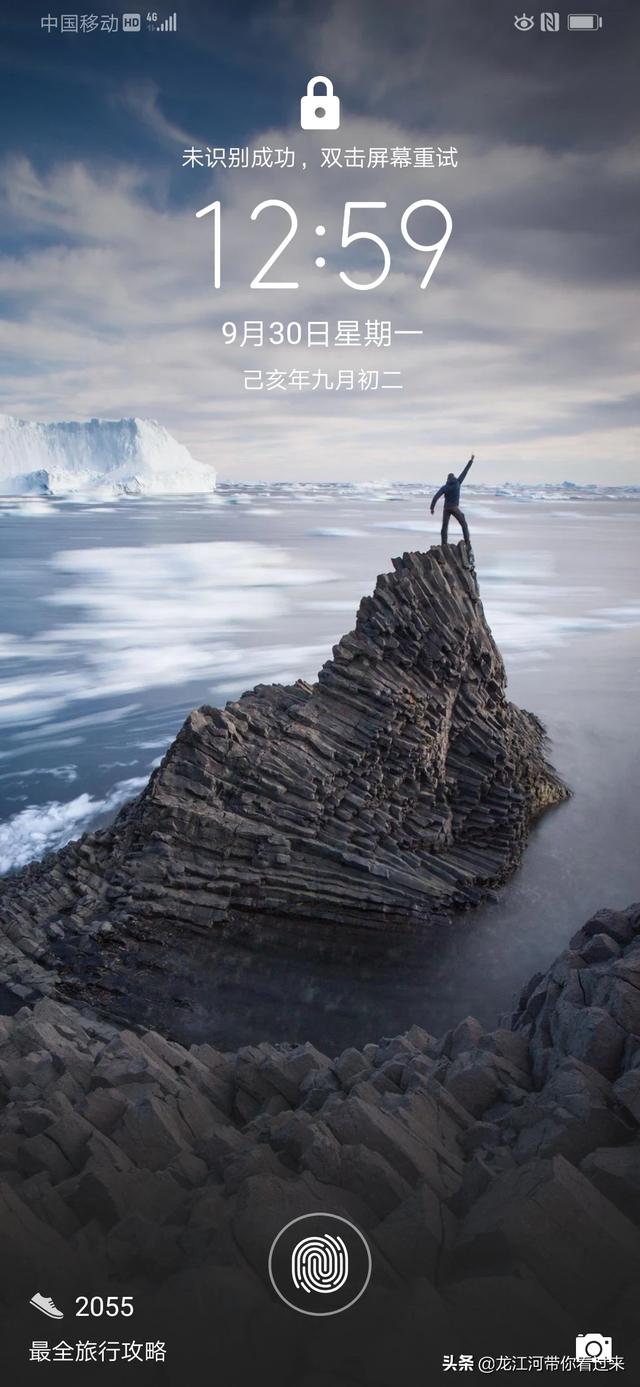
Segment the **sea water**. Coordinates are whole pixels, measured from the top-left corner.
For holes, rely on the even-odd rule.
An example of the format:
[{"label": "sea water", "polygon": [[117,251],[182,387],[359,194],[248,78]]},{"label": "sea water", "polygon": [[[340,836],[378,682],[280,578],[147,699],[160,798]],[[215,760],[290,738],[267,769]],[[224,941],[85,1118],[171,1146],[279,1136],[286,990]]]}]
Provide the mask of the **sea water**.
[{"label": "sea water", "polygon": [[[192,706],[223,703],[256,683],[313,679],[337,639],[353,626],[358,603],[397,554],[439,541],[438,522],[429,515],[427,488],[226,484],[209,498],[131,498],[111,502],[0,500],[0,870],[12,870],[113,817],[120,805],[141,790]],[[488,497],[468,489],[464,499],[487,617],[505,659],[511,699],[539,715],[549,731],[551,760],[572,787],[573,798],[542,818],[533,830],[522,867],[491,903],[425,938],[423,958],[378,967],[321,965],[305,959],[259,958],[212,943],[210,976],[200,983],[192,1026],[230,1045],[256,1039],[312,1039],[330,1048],[399,1032],[415,1021],[437,1033],[470,1012],[492,1024],[531,973],[546,966],[593,910],[640,899],[640,640],[639,500],[534,495]]]}]

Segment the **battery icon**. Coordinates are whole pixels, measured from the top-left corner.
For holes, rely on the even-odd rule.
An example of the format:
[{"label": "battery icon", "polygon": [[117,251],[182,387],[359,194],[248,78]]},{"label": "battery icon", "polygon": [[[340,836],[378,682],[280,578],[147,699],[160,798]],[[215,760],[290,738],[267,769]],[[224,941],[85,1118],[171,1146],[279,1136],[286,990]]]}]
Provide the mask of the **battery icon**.
[{"label": "battery icon", "polygon": [[574,31],[594,31],[602,28],[603,22],[601,16],[594,14],[569,14],[567,21],[569,30]]}]

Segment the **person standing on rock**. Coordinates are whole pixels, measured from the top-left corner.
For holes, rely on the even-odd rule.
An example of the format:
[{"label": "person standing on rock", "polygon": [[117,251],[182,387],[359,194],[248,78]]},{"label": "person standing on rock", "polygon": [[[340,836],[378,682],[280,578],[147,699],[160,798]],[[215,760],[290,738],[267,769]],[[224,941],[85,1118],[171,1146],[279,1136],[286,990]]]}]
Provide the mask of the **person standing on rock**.
[{"label": "person standing on rock", "polygon": [[473,454],[459,476],[450,472],[445,483],[433,497],[430,508],[431,514],[434,515],[435,507],[440,497],[444,497],[441,536],[441,541],[443,545],[447,543],[449,520],[452,515],[461,526],[465,542],[470,548],[470,537],[465,515],[459,507],[461,485],[465,478],[474,460]]}]

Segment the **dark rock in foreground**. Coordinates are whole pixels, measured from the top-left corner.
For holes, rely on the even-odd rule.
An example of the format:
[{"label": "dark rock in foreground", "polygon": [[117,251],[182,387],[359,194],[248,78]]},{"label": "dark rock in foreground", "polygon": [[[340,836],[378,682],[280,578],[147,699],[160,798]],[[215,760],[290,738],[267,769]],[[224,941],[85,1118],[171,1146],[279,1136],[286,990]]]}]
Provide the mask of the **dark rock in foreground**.
[{"label": "dark rock in foreground", "polygon": [[[0,1304],[21,1315],[35,1286],[125,1290],[153,1306],[154,1327],[185,1338],[167,1370],[169,1382],[208,1381],[194,1366],[184,1375],[194,1344],[214,1335],[219,1355],[229,1350],[225,1381],[245,1385],[259,1367],[262,1380],[294,1387],[345,1383],[358,1387],[439,1380],[439,1352],[573,1354],[576,1333],[592,1329],[613,1336],[616,1352],[625,1352],[630,1382],[639,1350],[637,1292],[640,1281],[640,905],[622,912],[602,911],[583,927],[545,975],[534,978],[501,1028],[488,1033],[471,1017],[438,1040],[419,1028],[331,1059],[313,1047],[260,1045],[225,1054],[205,1044],[186,1049],[153,1032],[118,1031],[49,998],[0,1021]],[[323,1210],[357,1222],[372,1248],[374,1271],[370,1290],[343,1330],[311,1337],[301,1318],[276,1303],[267,1283],[266,1259],[273,1236],[292,1218]]]},{"label": "dark rock in foreground", "polygon": [[221,931],[288,936],[357,925],[383,933],[447,916],[450,910],[475,904],[489,887],[503,881],[520,860],[532,816],[565,797],[567,790],[544,758],[544,731],[536,718],[507,702],[505,669],[484,617],[475,574],[462,544],[402,556],[361,603],[355,630],[342,639],[314,685],[259,686],[222,710],[205,707],[192,713],[142,795],[121,813],[111,829],[87,836],[0,886],[0,907],[6,939],[36,955],[40,927],[110,930],[112,940]]}]

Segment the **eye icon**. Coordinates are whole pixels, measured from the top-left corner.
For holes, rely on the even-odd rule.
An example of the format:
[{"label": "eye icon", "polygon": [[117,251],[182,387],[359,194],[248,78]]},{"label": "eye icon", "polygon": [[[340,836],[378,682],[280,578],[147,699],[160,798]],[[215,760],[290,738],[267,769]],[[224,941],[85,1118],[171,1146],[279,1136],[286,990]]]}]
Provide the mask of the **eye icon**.
[{"label": "eye icon", "polygon": [[530,31],[534,26],[534,16],[528,16],[524,13],[520,16],[516,16],[514,19],[514,24],[515,28],[522,32]]}]

